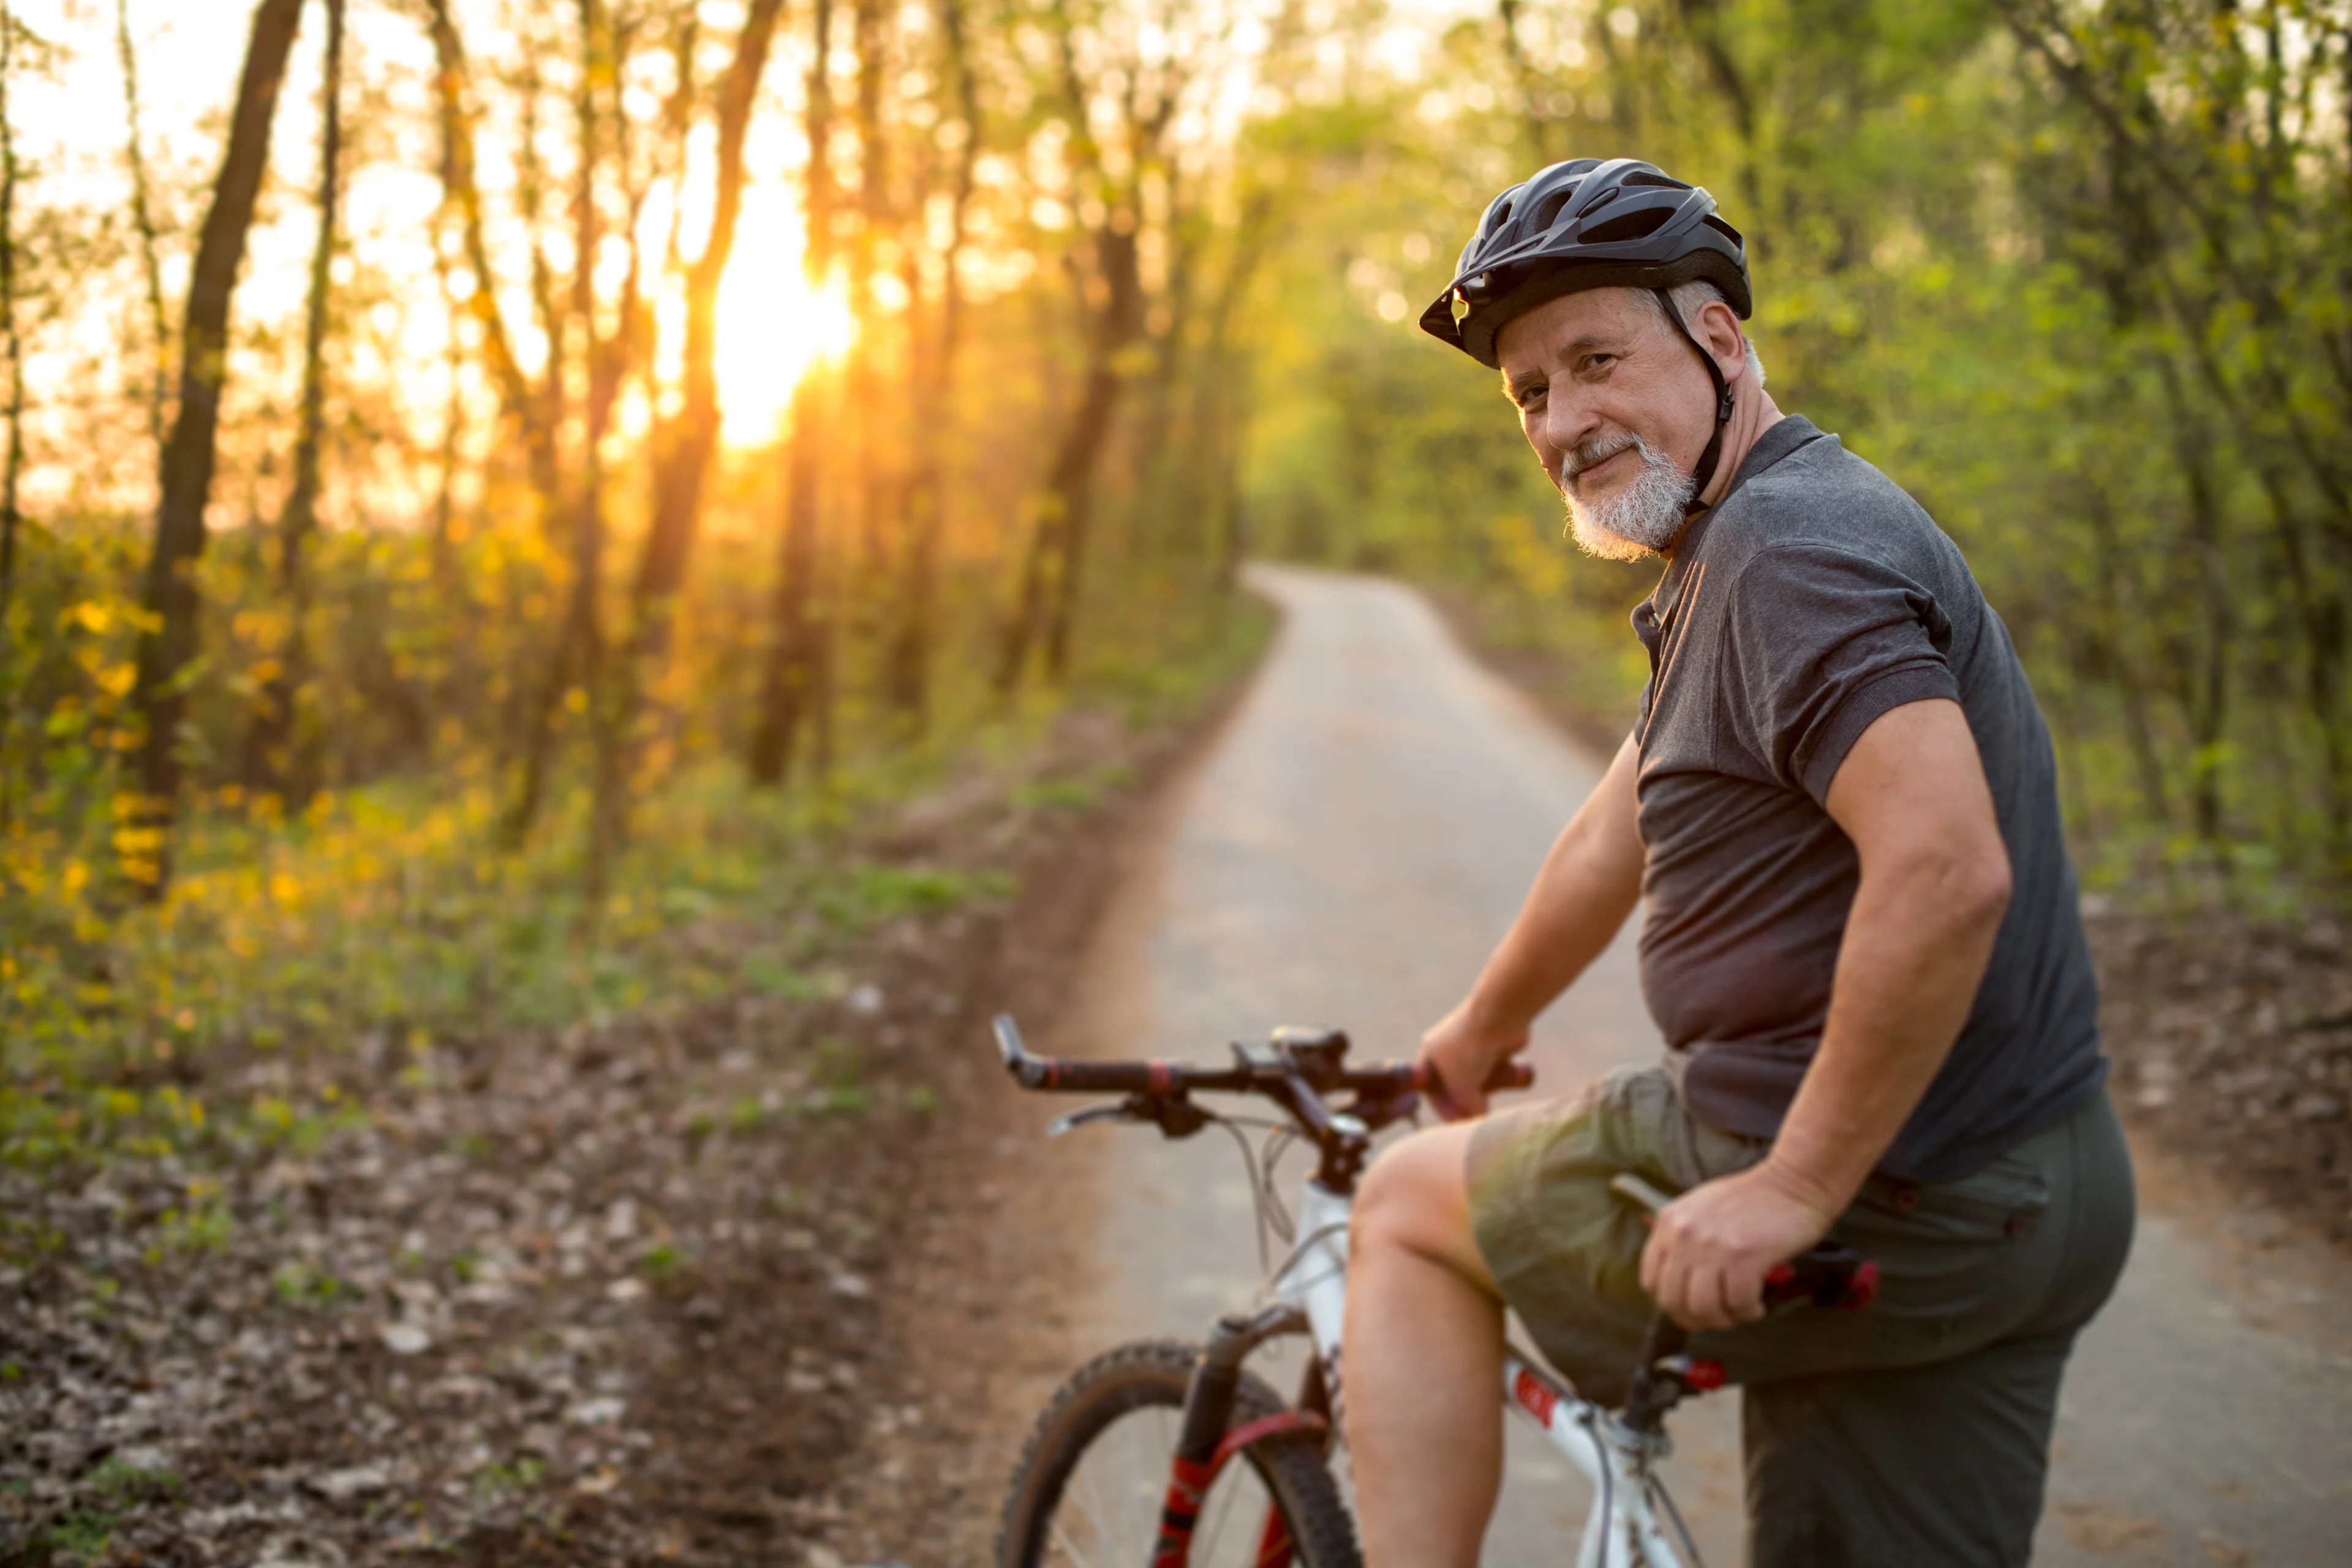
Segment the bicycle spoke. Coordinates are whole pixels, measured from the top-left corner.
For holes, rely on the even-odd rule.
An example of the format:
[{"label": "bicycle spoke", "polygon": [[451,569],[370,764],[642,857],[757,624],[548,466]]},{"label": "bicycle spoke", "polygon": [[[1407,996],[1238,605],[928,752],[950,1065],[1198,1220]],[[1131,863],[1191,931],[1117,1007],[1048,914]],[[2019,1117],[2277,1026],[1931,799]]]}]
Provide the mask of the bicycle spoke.
[{"label": "bicycle spoke", "polygon": [[1172,1413],[1156,1406],[1130,1411],[1103,1433],[1087,1456],[1066,1479],[1049,1533],[1057,1563],[1066,1563],[1072,1568],[1090,1568],[1097,1556],[1113,1564],[1145,1561],[1156,1538],[1165,1475],[1175,1440]]},{"label": "bicycle spoke", "polygon": [[1200,1561],[1206,1565],[1218,1563],[1215,1550],[1227,1518],[1233,1510],[1235,1498],[1241,1489],[1240,1477],[1250,1473],[1245,1460],[1236,1455],[1215,1490],[1218,1499],[1200,1554]]},{"label": "bicycle spoke", "polygon": [[1073,1568],[1093,1568],[1090,1560],[1077,1549],[1057,1520],[1049,1522],[1050,1534],[1054,1543],[1069,1561]]},{"label": "bicycle spoke", "polygon": [[1093,1466],[1082,1464],[1079,1470],[1085,1494],[1082,1502],[1097,1544],[1107,1551],[1115,1548],[1118,1535],[1106,1525]]}]

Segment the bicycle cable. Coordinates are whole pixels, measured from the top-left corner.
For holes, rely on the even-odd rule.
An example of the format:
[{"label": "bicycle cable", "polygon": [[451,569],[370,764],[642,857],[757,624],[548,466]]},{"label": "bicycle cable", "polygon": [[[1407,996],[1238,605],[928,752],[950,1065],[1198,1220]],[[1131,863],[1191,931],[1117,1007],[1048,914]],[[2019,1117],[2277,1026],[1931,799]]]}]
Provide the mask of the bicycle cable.
[{"label": "bicycle cable", "polygon": [[1613,1470],[1612,1457],[1606,1440],[1595,1427],[1588,1424],[1586,1429],[1598,1448],[1600,1489],[1600,1527],[1597,1537],[1601,1544],[1604,1560],[1609,1556],[1608,1544],[1613,1512]]},{"label": "bicycle cable", "polygon": [[1293,1144],[1302,1142],[1295,1129],[1285,1123],[1268,1121],[1265,1124],[1270,1130],[1260,1156],[1265,1201],[1275,1232],[1286,1246],[1296,1239],[1296,1224],[1275,1184],[1278,1162]]},{"label": "bicycle cable", "polygon": [[[1348,1225],[1343,1221],[1321,1227],[1297,1243],[1286,1257],[1281,1266],[1268,1274],[1260,1289],[1261,1299],[1267,1293],[1298,1264],[1318,1243],[1329,1237],[1345,1233]],[[1318,1279],[1307,1281],[1302,1289],[1319,1283]]]},{"label": "bicycle cable", "polygon": [[1264,1184],[1257,1154],[1243,1130],[1244,1120],[1203,1110],[1202,1113],[1208,1121],[1220,1127],[1233,1138],[1242,1156],[1251,1192],[1256,1241],[1262,1277],[1271,1266],[1271,1250],[1267,1240],[1268,1225],[1264,1198]]},{"label": "bicycle cable", "polygon": [[1659,1508],[1672,1523],[1684,1550],[1693,1568],[1704,1568],[1704,1561],[1696,1542],[1670,1492],[1657,1477],[1653,1476],[1645,1478],[1645,1488],[1654,1506]]}]

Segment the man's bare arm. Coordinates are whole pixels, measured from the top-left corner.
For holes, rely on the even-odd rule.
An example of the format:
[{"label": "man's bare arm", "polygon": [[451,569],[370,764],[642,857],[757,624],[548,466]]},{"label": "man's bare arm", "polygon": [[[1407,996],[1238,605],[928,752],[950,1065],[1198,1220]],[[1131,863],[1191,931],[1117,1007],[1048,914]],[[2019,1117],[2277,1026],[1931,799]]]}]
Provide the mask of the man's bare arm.
[{"label": "man's bare arm", "polygon": [[1449,1109],[1466,1115],[1483,1111],[1486,1102],[1479,1087],[1496,1062],[1525,1047],[1532,1021],[1607,947],[1639,899],[1644,852],[1638,835],[1636,784],[1639,750],[1629,736],[1597,788],[1554,843],[1517,917],[1464,1002],[1423,1037],[1422,1055],[1433,1063],[1445,1087]]},{"label": "man's bare arm", "polygon": [[1863,874],[1843,941],[1827,1023],[1819,1052],[1786,1118],[1770,1160],[1790,1189],[1806,1194],[1832,1218],[1847,1205],[1926,1092],[1962,1028],[1981,983],[2011,894],[2011,869],[1974,741],[1957,703],[1932,700],[1894,710],[1865,731],[1832,783],[1824,805],[1858,846]]},{"label": "man's bare arm", "polygon": [[1822,1040],[1766,1161],[1748,1171],[1696,1187],[1663,1212],[1643,1258],[1643,1282],[1659,1305],[1690,1328],[1724,1328],[1761,1316],[1761,1279],[1771,1266],[1815,1241],[1852,1201],[1942,1067],[1974,1001],[2010,899],[2011,868],[1974,739],[1957,703],[1937,700],[1907,704],[1879,717],[1856,742],[1834,777],[1824,805],[1857,847],[1861,878],[1844,931]]}]

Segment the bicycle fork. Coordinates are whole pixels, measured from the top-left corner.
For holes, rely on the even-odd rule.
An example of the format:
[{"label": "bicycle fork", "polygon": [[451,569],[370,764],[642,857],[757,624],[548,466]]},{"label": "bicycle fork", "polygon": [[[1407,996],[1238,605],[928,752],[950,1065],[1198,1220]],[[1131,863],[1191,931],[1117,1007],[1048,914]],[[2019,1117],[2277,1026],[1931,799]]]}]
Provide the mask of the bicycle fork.
[{"label": "bicycle fork", "polygon": [[[1329,1423],[1311,1411],[1284,1410],[1234,1428],[1232,1420],[1244,1361],[1263,1341],[1279,1334],[1306,1331],[1307,1317],[1295,1307],[1279,1303],[1252,1316],[1230,1315],[1221,1318],[1192,1375],[1151,1561],[1152,1568],[1186,1568],[1203,1500],[1226,1464],[1251,1445],[1283,1434],[1300,1433],[1323,1437]],[[1294,1552],[1278,1510],[1270,1508],[1255,1562],[1266,1568],[1288,1568]]]}]

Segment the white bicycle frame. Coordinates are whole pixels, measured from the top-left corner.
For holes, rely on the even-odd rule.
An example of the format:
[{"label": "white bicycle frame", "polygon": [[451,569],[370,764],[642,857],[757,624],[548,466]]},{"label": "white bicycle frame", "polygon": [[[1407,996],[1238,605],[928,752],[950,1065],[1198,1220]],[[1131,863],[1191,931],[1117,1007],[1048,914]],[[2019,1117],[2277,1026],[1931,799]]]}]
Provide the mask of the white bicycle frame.
[{"label": "white bicycle frame", "polygon": [[[1584,1400],[1507,1348],[1503,1363],[1503,1399],[1589,1479],[1596,1489],[1595,1505],[1587,1517],[1575,1568],[1685,1568],[1661,1521],[1654,1499],[1665,1496],[1653,1466],[1668,1452],[1664,1437],[1630,1431],[1615,1415]],[[1351,1200],[1309,1179],[1305,1187],[1296,1233],[1301,1239],[1270,1282],[1275,1298],[1305,1312],[1336,1411],[1341,1404],[1340,1354]]]}]

